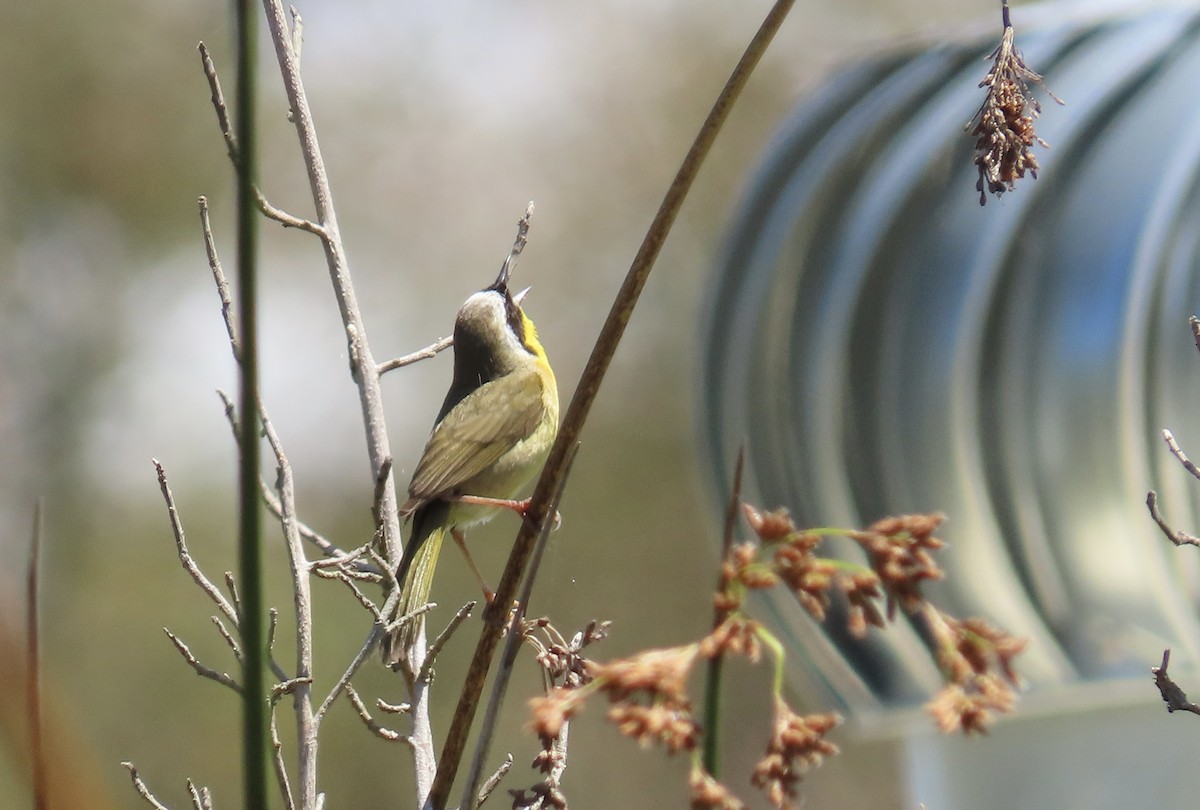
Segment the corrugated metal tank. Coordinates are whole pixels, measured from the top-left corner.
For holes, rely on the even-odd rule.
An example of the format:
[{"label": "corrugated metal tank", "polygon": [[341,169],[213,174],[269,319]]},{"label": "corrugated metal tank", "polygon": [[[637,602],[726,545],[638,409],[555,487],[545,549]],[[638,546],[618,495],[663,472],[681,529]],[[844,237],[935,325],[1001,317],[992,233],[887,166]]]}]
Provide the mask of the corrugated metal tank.
[{"label": "corrugated metal tank", "polygon": [[[1172,647],[1172,673],[1200,692],[1200,552],[1170,546],[1146,514],[1146,490],[1158,489],[1169,521],[1181,528],[1200,529],[1200,487],[1166,450],[1159,431],[1166,426],[1200,457],[1200,359],[1186,320],[1200,309],[1200,11],[1195,3],[1126,4],[1125,11],[1073,3],[1015,12],[1018,47],[1066,107],[1043,100],[1039,177],[980,207],[967,123],[984,99],[979,87],[1001,27],[987,41],[953,42],[879,57],[842,69],[805,101],[779,132],[738,207],[717,273],[704,345],[703,420],[717,483],[726,490],[739,444],[747,448],[747,499],[767,507],[788,505],[800,525],[860,526],[889,513],[943,510],[951,517],[942,532],[947,579],[929,590],[938,604],[958,615],[981,615],[1031,642],[1019,665],[1028,687],[1017,718],[991,735],[1012,740],[1005,756],[1029,759],[1028,788],[1068,789],[1041,783],[1037,774],[1057,760],[1040,748],[1057,733],[1091,738],[1076,763],[1095,778],[1097,765],[1120,776],[1119,751],[1200,732],[1163,711],[1148,671]],[[1108,786],[1095,797],[1072,785],[1069,806],[1038,792],[1015,804],[1009,776],[999,803],[944,804],[962,795],[945,768],[970,769],[952,744],[925,737],[928,720],[911,715],[941,684],[919,632],[904,622],[861,643],[811,621],[791,597],[774,597],[766,609],[791,648],[792,685],[818,704],[835,705],[867,727],[900,729],[914,758],[913,780],[935,807],[1107,807],[1147,794]],[[1168,780],[1194,798],[1200,783],[1190,766]],[[1150,784],[1153,767],[1120,788]]]}]

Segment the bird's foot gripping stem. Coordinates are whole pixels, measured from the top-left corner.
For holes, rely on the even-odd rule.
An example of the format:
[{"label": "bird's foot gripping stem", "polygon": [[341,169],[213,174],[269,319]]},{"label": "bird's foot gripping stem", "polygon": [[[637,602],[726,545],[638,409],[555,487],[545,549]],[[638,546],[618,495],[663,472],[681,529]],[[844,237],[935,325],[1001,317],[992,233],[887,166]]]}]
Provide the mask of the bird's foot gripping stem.
[{"label": "bird's foot gripping stem", "polygon": [[[458,495],[452,499],[467,504],[508,509],[520,515],[523,519],[527,518],[527,514],[533,498],[519,499],[504,499],[470,495]],[[562,522],[561,514],[556,510],[552,530],[558,530]]]}]

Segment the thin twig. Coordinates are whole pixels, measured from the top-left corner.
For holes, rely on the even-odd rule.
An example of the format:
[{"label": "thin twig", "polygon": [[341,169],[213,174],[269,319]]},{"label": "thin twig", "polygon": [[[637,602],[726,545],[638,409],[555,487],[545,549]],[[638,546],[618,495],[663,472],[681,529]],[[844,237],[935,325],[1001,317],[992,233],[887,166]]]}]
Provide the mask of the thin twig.
[{"label": "thin twig", "polygon": [[399,742],[412,745],[410,738],[392,729],[386,728],[373,719],[361,698],[351,684],[346,684],[344,691],[367,728],[382,739],[393,742]]},{"label": "thin twig", "polygon": [[231,622],[238,624],[238,616],[232,605],[203,573],[190,554],[187,548],[184,532],[163,467],[156,459],[152,459],[160,487],[167,509],[180,560],[184,568],[200,588],[208,595]]},{"label": "thin twig", "polygon": [[273,766],[281,795],[284,800],[285,810],[295,810],[295,804],[289,777],[284,759],[283,748],[278,731],[278,724],[275,703],[271,703],[270,722],[269,728],[271,741]]},{"label": "thin twig", "polygon": [[244,664],[244,659],[243,654],[240,646],[221,620],[219,616],[210,616],[210,618],[220,634],[232,651],[239,664]]},{"label": "thin twig", "polygon": [[[236,320],[230,289],[217,253],[209,215],[207,198],[201,195],[198,200],[204,243],[210,267],[222,303],[222,315],[230,342],[231,350],[236,362],[241,365],[240,349],[238,344]],[[202,50],[202,57],[209,63],[206,50]],[[224,110],[223,102],[218,111],[218,118]]]},{"label": "thin twig", "polygon": [[236,580],[232,571],[224,571],[224,578],[229,594],[230,601],[237,615],[241,615],[240,597],[237,589]]},{"label": "thin twig", "polygon": [[1182,530],[1176,530],[1170,527],[1161,513],[1158,506],[1157,493],[1151,490],[1147,496],[1147,506],[1151,516],[1166,538],[1176,546],[1187,545],[1200,546],[1200,538]]},{"label": "thin twig", "polygon": [[484,627],[469,667],[443,750],[429,800],[434,810],[445,808],[460,765],[469,732],[510,602],[518,587],[532,551],[536,530],[546,518],[549,500],[559,488],[568,455],[579,440],[582,428],[654,263],[703,162],[734,103],[795,0],[776,0],[715,102],[671,184],[634,259],[589,358],[532,497],[530,509],[513,546],[493,604],[484,613]]},{"label": "thin twig", "polygon": [[383,529],[381,506],[388,490],[393,466],[393,461],[390,456],[385,458],[376,474],[372,503],[373,524],[378,532]]},{"label": "thin twig", "polygon": [[[326,538],[316,530],[297,518],[296,526],[303,539],[315,546],[327,557],[345,556],[348,552]],[[262,499],[268,510],[278,519],[283,520],[283,509],[279,499],[266,481],[260,478],[259,489]],[[239,424],[234,404],[228,393],[219,389],[216,393],[222,402],[226,417],[236,440],[238,438]],[[380,576],[384,575],[384,567],[369,564],[364,561],[358,561],[354,564],[358,573]]]},{"label": "thin twig", "polygon": [[378,368],[378,373],[381,375],[385,373],[426,359],[430,359],[453,345],[453,336],[440,338],[426,347],[406,355],[381,363]]},{"label": "thin twig", "polygon": [[178,651],[198,675],[214,681],[230,688],[239,694],[243,693],[242,686],[231,676],[227,673],[217,671],[201,663],[194,655],[186,644],[166,627],[162,628]]},{"label": "thin twig", "polygon": [[381,698],[377,698],[376,703],[376,707],[383,712],[393,714],[411,714],[411,705],[406,703],[396,704],[392,704],[385,701]]},{"label": "thin twig", "polygon": [[[386,630],[378,621],[372,628],[359,650],[314,714],[314,725],[318,729],[327,711],[369,656],[377,644],[384,636]],[[401,593],[399,589],[392,588],[388,598],[380,610],[384,615],[388,615],[395,610],[400,601]]]},{"label": "thin twig", "polygon": [[149,805],[157,810],[171,810],[171,808],[158,800],[151,792],[141,778],[136,767],[129,760],[121,763],[129,771],[132,782],[135,789],[138,793]]},{"label": "thin twig", "polygon": [[1168,712],[1184,711],[1200,715],[1200,705],[1189,701],[1185,693],[1167,674],[1170,652],[1169,648],[1164,650],[1161,667],[1152,667],[1151,670],[1155,677],[1155,683],[1167,707]]},{"label": "thin twig", "polygon": [[329,708],[346,687],[354,675],[369,656],[383,634],[381,626],[377,624],[371,630],[355,657],[323,701],[314,714],[314,723],[320,724]]},{"label": "thin twig", "polygon": [[42,540],[42,505],[40,499],[34,504],[27,573],[26,607],[27,635],[26,679],[26,703],[32,773],[32,782],[35,810],[47,810],[49,799],[49,790],[42,733],[41,662],[39,608],[39,574]]},{"label": "thin twig", "polygon": [[1162,435],[1170,451],[1186,470],[1194,477],[1200,479],[1200,468],[1190,460],[1178,444],[1175,438],[1170,430],[1162,429]]},{"label": "thin twig", "polygon": [[268,660],[273,674],[280,680],[287,680],[289,676],[284,671],[277,661],[274,656],[274,646],[278,625],[278,609],[271,607],[268,612],[267,646],[268,650]]},{"label": "thin twig", "polygon": [[471,614],[477,604],[476,600],[472,600],[463,605],[443,630],[428,647],[423,664],[417,676],[418,680],[423,681],[427,679],[438,655],[455,632]]},{"label": "thin twig", "polygon": [[479,807],[483,805],[511,769],[514,762],[512,754],[510,753],[505,755],[505,759],[492,775],[484,782],[480,789],[476,806]]},{"label": "thin twig", "polygon": [[194,810],[206,810],[204,801],[201,790],[195,784],[193,780],[189,778],[186,783],[189,794]]}]

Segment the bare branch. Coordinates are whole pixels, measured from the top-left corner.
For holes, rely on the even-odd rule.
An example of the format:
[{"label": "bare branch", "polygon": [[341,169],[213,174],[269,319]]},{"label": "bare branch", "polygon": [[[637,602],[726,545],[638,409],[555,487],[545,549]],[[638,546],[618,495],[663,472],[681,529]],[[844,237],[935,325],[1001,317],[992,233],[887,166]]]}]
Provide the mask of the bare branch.
[{"label": "bare branch", "polygon": [[382,363],[377,367],[380,375],[393,370],[410,365],[423,360],[432,358],[453,345],[453,336],[441,338],[424,348],[403,356]]},{"label": "bare branch", "polygon": [[220,634],[232,651],[239,664],[244,664],[244,659],[240,646],[226,627],[219,617],[214,615],[210,618],[218,630]]},{"label": "bare branch", "polygon": [[205,787],[198,787],[191,778],[186,780],[187,786],[194,810],[212,810],[210,791]]},{"label": "bare branch", "polygon": [[484,783],[480,789],[476,806],[482,806],[498,786],[503,779],[512,768],[514,761],[511,753],[505,755],[505,759],[497,769]]},{"label": "bare branch", "polygon": [[477,604],[476,600],[472,600],[463,605],[452,618],[445,628],[428,647],[424,661],[417,676],[417,681],[426,681],[438,655],[450,638],[458,628],[471,614]]},{"label": "bare branch", "polygon": [[235,578],[232,571],[224,571],[224,579],[228,589],[231,603],[237,615],[241,616],[240,596],[237,587]]},{"label": "bare branch", "polygon": [[276,707],[272,701],[269,725],[272,749],[272,759],[277,781],[285,804],[285,810],[295,810],[295,804],[291,786],[284,759],[282,743],[279,736]]},{"label": "bare branch", "polygon": [[384,727],[372,718],[367,708],[356,691],[351,684],[347,683],[344,690],[359,716],[370,731],[381,738],[393,742],[400,742],[412,746],[412,742],[410,738],[394,730]]},{"label": "bare branch", "polygon": [[1186,694],[1167,674],[1170,653],[1170,649],[1164,650],[1161,667],[1152,667],[1151,671],[1155,677],[1155,683],[1167,707],[1168,712],[1184,711],[1200,715],[1200,707],[1195,703],[1188,701]]},{"label": "bare branch", "polygon": [[377,698],[376,703],[377,708],[381,711],[392,714],[411,714],[411,705],[407,703],[395,704],[388,703],[381,698]]},{"label": "bare branch", "polygon": [[295,492],[292,470],[279,437],[265,408],[259,403],[259,415],[264,433],[276,459],[278,472],[277,490],[281,507],[280,521],[284,536],[292,582],[296,628],[296,642],[295,677],[278,687],[294,696],[293,706],[296,722],[297,755],[299,763],[300,805],[306,810],[314,806],[316,798],[318,735],[312,707],[313,625],[310,568],[297,526]]},{"label": "bare branch", "polygon": [[[335,557],[347,554],[343,549],[297,518],[296,525],[302,538],[314,545],[327,557]],[[259,487],[263,502],[271,513],[281,521],[283,517],[283,508],[277,495],[265,480],[260,479]],[[228,422],[234,435],[235,441],[239,438],[236,410],[232,400],[226,392],[218,390],[217,393],[222,402]],[[383,574],[383,568],[371,565],[362,560],[354,563],[358,573],[379,576]]]},{"label": "bare branch", "polygon": [[275,684],[272,688],[270,697],[273,702],[277,702],[287,695],[294,694],[304,686],[310,686],[314,680],[310,677],[299,678],[294,678]]},{"label": "bare branch", "polygon": [[[309,180],[330,275],[346,334],[352,376],[359,390],[372,475],[376,475],[391,453],[377,365],[370,351],[365,326],[349,274],[349,266],[341,239],[333,198],[300,72],[293,40],[282,5],[278,0],[263,0],[267,22],[289,104],[295,114],[294,119]],[[382,511],[386,522],[385,553],[390,569],[398,568],[402,552],[399,546],[400,524],[394,492],[389,492],[385,498]],[[420,755],[432,761],[432,749]]]},{"label": "bare branch", "polygon": [[393,460],[389,455],[383,461],[375,477],[375,483],[372,504],[372,510],[373,520],[377,535],[381,532],[386,531],[382,518],[381,505],[384,501],[393,467]]},{"label": "bare branch", "polygon": [[151,459],[156,470],[161,492],[166,504],[180,560],[184,568],[201,589],[212,599],[231,622],[238,624],[238,617],[233,607],[229,602],[202,572],[188,551],[182,525],[168,484],[163,466],[155,459]]},{"label": "bare branch", "polygon": [[1159,510],[1156,491],[1150,491],[1147,496],[1147,506],[1151,516],[1166,538],[1176,546],[1187,545],[1200,546],[1200,538],[1184,531],[1172,529],[1166,521]]},{"label": "bare branch", "polygon": [[[215,66],[206,45],[202,41],[198,46],[201,56],[203,70],[210,86],[211,100],[218,119],[218,124],[226,143],[228,155],[236,168],[239,158],[239,147],[233,130]],[[286,227],[292,227],[313,233],[323,238],[328,238],[324,229],[318,224],[290,214],[270,204],[261,191],[256,186],[254,192],[257,204],[261,212],[269,218],[277,221]]]},{"label": "bare branch", "polygon": [[242,687],[227,673],[220,672],[204,665],[197,659],[186,644],[168,629],[164,627],[164,631],[182,656],[198,675],[207,678],[230,688],[239,694],[242,694]]},{"label": "bare branch", "polygon": [[407,623],[427,613],[436,607],[438,603],[430,602],[415,609],[405,614],[386,626],[385,631],[387,634],[391,634]]},{"label": "bare branch", "polygon": [[1200,470],[1187,456],[1180,447],[1171,432],[1166,429],[1162,429],[1162,435],[1170,451],[1187,471],[1196,478],[1200,480]]},{"label": "bare branch", "polygon": [[[222,306],[222,315],[230,342],[231,351],[236,362],[241,366],[241,357],[235,313],[230,288],[217,253],[209,216],[207,197],[199,196],[198,203],[206,252]],[[201,42],[201,53],[207,67],[211,62]],[[224,111],[223,102],[218,111],[218,118]],[[215,72],[212,77],[212,81],[216,81]],[[218,99],[214,95],[214,105]],[[216,90],[219,94],[219,83]]]},{"label": "bare branch", "polygon": [[[377,622],[372,628],[358,652],[314,714],[314,726],[318,728],[329,708],[371,653],[375,646],[384,635],[384,629],[381,623]],[[381,610],[384,616],[395,611],[400,601],[401,594],[399,589],[393,587]]]},{"label": "bare branch", "polygon": [[141,778],[136,768],[131,762],[126,761],[121,763],[129,771],[132,782],[135,789],[138,793],[149,805],[157,810],[171,810],[171,808],[158,800],[150,791]]}]

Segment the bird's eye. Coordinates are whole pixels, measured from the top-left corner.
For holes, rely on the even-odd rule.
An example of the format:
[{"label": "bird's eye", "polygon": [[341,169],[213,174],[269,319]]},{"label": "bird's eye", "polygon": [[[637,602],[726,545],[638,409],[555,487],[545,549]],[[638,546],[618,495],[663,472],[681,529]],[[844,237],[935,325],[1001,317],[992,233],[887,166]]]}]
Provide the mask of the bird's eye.
[{"label": "bird's eye", "polygon": [[503,293],[505,304],[505,313],[507,322],[509,327],[522,345],[525,343],[525,333],[524,318],[519,306],[518,306],[506,289]]}]

